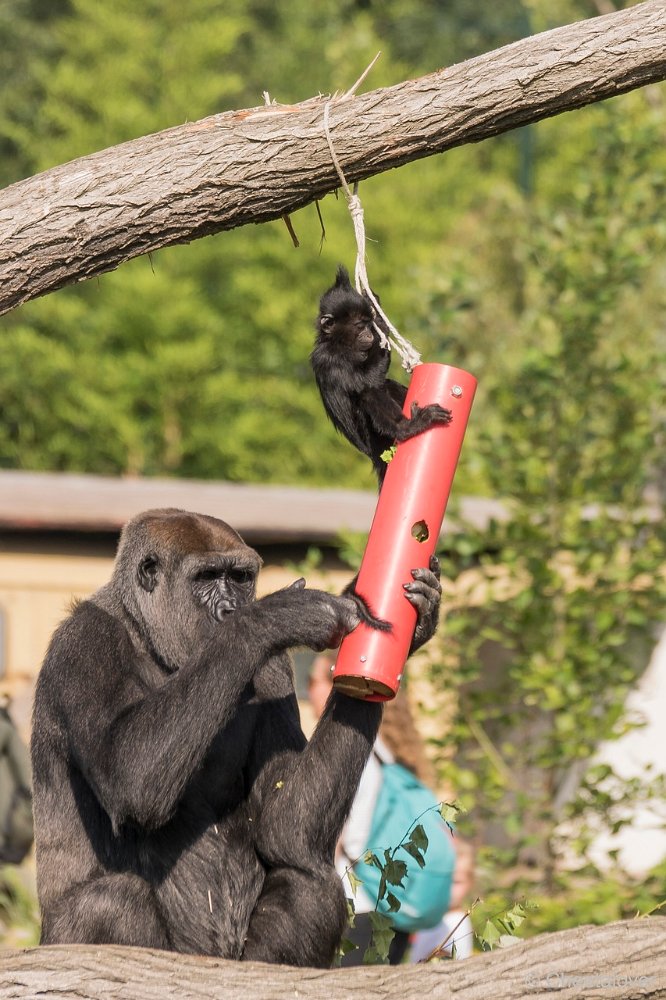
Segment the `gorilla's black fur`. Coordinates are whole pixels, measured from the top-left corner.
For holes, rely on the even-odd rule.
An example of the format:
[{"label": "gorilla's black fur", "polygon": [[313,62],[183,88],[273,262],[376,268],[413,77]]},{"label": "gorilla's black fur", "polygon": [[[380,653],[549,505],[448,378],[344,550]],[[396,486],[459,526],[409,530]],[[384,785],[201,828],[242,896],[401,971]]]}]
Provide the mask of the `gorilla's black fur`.
[{"label": "gorilla's black fur", "polygon": [[[227,524],[211,517],[166,508],[141,514],[125,526],[111,582],[76,608],[54,635],[37,685],[32,744],[39,897],[43,916],[42,943],[118,943],[243,959],[326,967],[330,964],[347,919],[344,893],[332,863],[335,845],[378,729],[382,708],[334,692],[309,745],[301,732],[287,649],[294,646],[332,647],[362,619],[374,621],[356,595],[337,597],[297,584],[256,601],[254,592],[260,559]],[[420,642],[433,633],[440,587],[434,574],[418,570],[409,598],[419,610]]]}]

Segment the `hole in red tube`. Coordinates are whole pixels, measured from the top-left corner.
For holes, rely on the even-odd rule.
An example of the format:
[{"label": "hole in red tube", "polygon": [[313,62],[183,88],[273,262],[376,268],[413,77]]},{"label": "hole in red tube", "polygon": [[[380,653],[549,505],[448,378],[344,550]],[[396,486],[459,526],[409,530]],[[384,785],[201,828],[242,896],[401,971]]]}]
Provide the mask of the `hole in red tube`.
[{"label": "hole in red tube", "polygon": [[411,534],[419,543],[423,543],[429,539],[429,530],[425,520],[419,520],[412,525]]}]

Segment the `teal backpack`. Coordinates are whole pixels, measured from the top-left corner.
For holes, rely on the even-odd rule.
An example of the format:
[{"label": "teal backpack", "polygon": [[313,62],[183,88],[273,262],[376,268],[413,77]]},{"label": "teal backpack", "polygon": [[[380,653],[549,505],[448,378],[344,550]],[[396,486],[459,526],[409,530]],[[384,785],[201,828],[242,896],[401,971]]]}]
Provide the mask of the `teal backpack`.
[{"label": "teal backpack", "polygon": [[[407,933],[436,926],[448,910],[455,859],[452,834],[439,813],[439,802],[431,791],[408,770],[398,763],[382,763],[382,782],[375,807],[366,852],[371,851],[384,864],[384,850],[393,849],[409,838],[409,834],[418,825],[423,827],[429,843],[424,852],[425,867],[421,868],[414,857],[403,846],[394,853],[394,860],[406,862],[408,870],[401,886],[389,885],[388,889],[401,903],[399,911],[391,912],[385,896],[377,905],[377,911],[389,916],[394,927]],[[373,902],[377,901],[382,873],[377,867],[360,859],[354,866],[354,873],[362,882],[365,891]]]}]

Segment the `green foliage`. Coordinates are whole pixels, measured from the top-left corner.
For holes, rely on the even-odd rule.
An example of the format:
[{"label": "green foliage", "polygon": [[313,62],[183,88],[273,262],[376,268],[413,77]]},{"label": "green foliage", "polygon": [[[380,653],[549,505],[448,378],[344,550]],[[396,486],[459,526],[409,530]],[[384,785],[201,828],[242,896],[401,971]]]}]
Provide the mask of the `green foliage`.
[{"label": "green foliage", "polygon": [[364,953],[363,960],[364,964],[387,964],[389,949],[395,933],[389,916],[377,912],[373,912],[369,915],[372,928],[372,934],[371,943]]},{"label": "green foliage", "polygon": [[[645,501],[647,487],[663,474],[662,414],[663,347],[651,303],[663,300],[663,290],[655,287],[654,259],[665,249],[666,229],[658,206],[666,181],[666,157],[656,146],[663,127],[646,104],[641,106],[630,141],[625,112],[638,111],[641,95],[635,95],[622,111],[613,103],[596,109],[584,142],[600,156],[576,158],[568,148],[567,198],[555,191],[546,202],[507,201],[492,224],[499,241],[486,249],[497,284],[492,296],[469,307],[481,324],[489,302],[495,306],[494,374],[485,383],[480,410],[493,415],[476,429],[475,453],[494,494],[508,500],[511,521],[457,537],[444,555],[444,570],[461,589],[446,623],[447,650],[434,673],[442,687],[462,692],[452,740],[463,749],[444,769],[481,830],[501,822],[506,843],[505,865],[528,858],[551,886],[561,853],[584,852],[590,837],[584,817],[605,815],[609,824],[647,787],[644,781],[614,783],[614,818],[609,813],[611,794],[597,775],[584,780],[576,799],[565,791],[574,765],[584,770],[600,742],[625,732],[624,701],[649,657],[653,627],[663,613],[665,548],[662,527]],[[564,819],[577,820],[564,845],[560,825]],[[544,131],[547,142],[562,128],[553,121]],[[545,187],[562,184],[544,167]]]},{"label": "green foliage", "polygon": [[483,923],[477,919],[478,927],[474,932],[483,950],[491,950],[499,944],[507,944],[520,937],[515,932],[522,927],[528,916],[528,910],[535,908],[533,903],[526,901],[522,902],[514,902],[511,907],[483,918]]},{"label": "green foliage", "polygon": [[[426,813],[437,810],[450,828],[460,812],[459,804],[442,802],[427,809],[413,820],[398,843],[391,847],[381,849],[382,859],[375,850],[368,850],[363,858],[365,864],[374,866],[381,874],[374,911],[371,915],[372,933],[370,944],[363,957],[364,963],[379,964],[388,962],[388,951],[395,932],[390,914],[400,911],[401,903],[390,887],[404,887],[404,879],[409,877],[409,863],[396,855],[401,851],[413,859],[421,870],[425,868],[428,839],[426,832],[420,821]],[[361,881],[350,866],[346,873],[354,896]],[[387,913],[378,912],[382,901],[386,903]],[[352,900],[348,900],[349,904],[353,906]]]},{"label": "green foliage", "polygon": [[[0,441],[0,466],[129,474],[166,474],[245,481],[293,482],[374,488],[372,469],[326,422],[308,365],[317,301],[341,259],[351,264],[355,250],[351,224],[343,200],[322,203],[327,240],[319,257],[320,227],[313,207],[293,216],[302,247],[296,253],[281,222],[243,230],[160,252],[82,287],[63,289],[44,303],[30,303],[0,321],[7,354],[0,377],[0,396],[8,401]],[[379,49],[385,50],[370,85],[390,84],[416,70],[398,51],[402,16],[415,16],[425,32],[434,12],[392,4],[382,11],[351,4],[288,2],[282,5],[198,0],[186,7],[171,0],[153,0],[138,7],[124,0],[110,9],[91,0],[63,0],[48,6],[41,0],[11,0],[0,18],[9,82],[0,99],[0,145],[7,149],[6,168],[15,162],[14,178],[112,144],[229,108],[260,103],[262,90],[285,102],[350,85]],[[447,157],[413,164],[362,186],[368,222],[370,273],[389,311],[416,341],[421,335],[413,316],[429,285],[431,269],[453,220],[493,182],[491,164],[504,158],[500,144],[455,150]],[[467,55],[462,5],[451,17],[460,21],[458,41],[447,24],[447,43]],[[462,466],[459,481],[470,479]]]},{"label": "green foliage", "polygon": [[[527,918],[520,927],[520,936],[528,937],[589,924],[601,925],[619,920],[646,917],[654,913],[662,913],[666,900],[666,862],[662,862],[640,880],[628,878],[620,871],[608,873],[602,878],[595,877],[594,873],[558,877],[549,893],[538,891],[526,882],[523,886],[530,899],[521,904],[527,912]],[[478,937],[488,920],[497,920],[493,915],[506,905],[502,894],[491,890],[472,910],[472,920]]]},{"label": "green foliage", "polygon": [[17,866],[7,865],[0,868],[0,937],[4,947],[22,948],[35,946],[39,943],[40,931],[40,920],[34,881],[28,865]]}]

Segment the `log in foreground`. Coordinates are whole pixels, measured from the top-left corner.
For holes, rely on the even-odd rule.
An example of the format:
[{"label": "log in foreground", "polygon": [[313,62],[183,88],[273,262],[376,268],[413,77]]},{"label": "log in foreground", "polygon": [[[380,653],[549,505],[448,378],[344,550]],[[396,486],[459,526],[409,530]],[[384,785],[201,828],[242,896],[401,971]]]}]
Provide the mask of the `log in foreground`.
[{"label": "log in foreground", "polygon": [[[220,231],[278,218],[323,197],[339,185],[324,133],[323,115],[326,98],[314,98],[292,106],[275,105],[215,115],[83,157],[15,184],[0,192],[0,314],[40,295],[116,268],[120,263],[168,245],[185,243]],[[462,144],[473,142],[666,78],[666,0],[650,0],[631,8],[545,32],[421,78],[335,102],[330,107],[330,126],[337,153],[350,183]]]},{"label": "log in foreground", "polygon": [[666,997],[666,917],[650,917],[601,926],[588,926],[541,936],[511,947],[462,961],[402,967],[374,966],[327,971],[231,961],[115,946],[61,946],[0,953],[0,1000],[58,997],[63,1000],[207,1000],[217,998],[245,1000],[250,995],[266,1000],[354,1000],[425,997],[435,1000],[513,1000],[554,994],[561,1000],[579,1000],[583,997],[646,998]]}]

